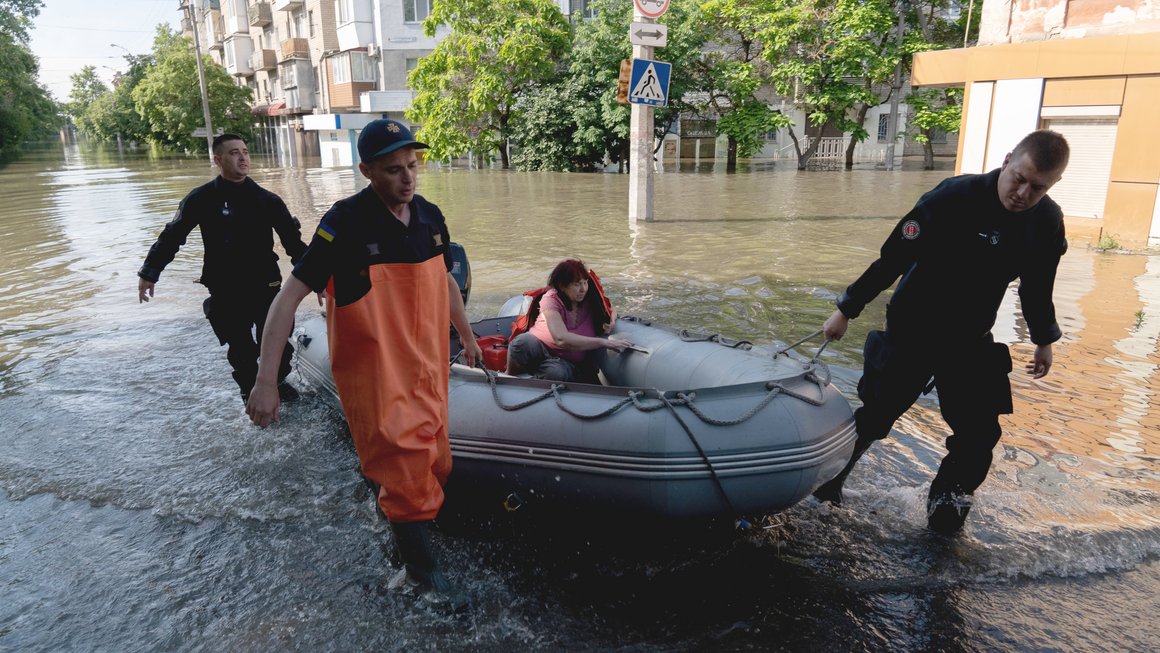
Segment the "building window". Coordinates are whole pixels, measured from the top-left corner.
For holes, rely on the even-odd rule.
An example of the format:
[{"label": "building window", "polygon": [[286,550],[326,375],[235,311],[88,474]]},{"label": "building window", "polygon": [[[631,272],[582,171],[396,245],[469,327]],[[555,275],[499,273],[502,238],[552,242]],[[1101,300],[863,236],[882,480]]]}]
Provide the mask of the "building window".
[{"label": "building window", "polygon": [[354,0],[336,0],[336,22],[341,25],[354,21]]},{"label": "building window", "polygon": [[878,116],[879,120],[877,134],[877,143],[888,143],[889,119],[889,114],[883,113]]},{"label": "building window", "polygon": [[315,36],[314,27],[314,13],[312,10],[308,12],[308,21],[309,37],[313,38]]},{"label": "building window", "polygon": [[432,0],[403,0],[404,18],[404,22],[420,22],[427,18],[430,13]]},{"label": "building window", "polygon": [[350,82],[350,77],[349,54],[345,53],[335,56],[330,60],[331,72],[331,82],[334,84],[344,84]]},{"label": "building window", "polygon": [[594,18],[596,14],[595,10],[591,8],[592,0],[572,0],[571,8],[572,16],[588,19]]},{"label": "building window", "polygon": [[332,84],[343,84],[353,82],[375,82],[374,67],[366,53],[359,51],[350,51],[336,56],[331,59],[331,70]]},{"label": "building window", "polygon": [[374,66],[365,52],[353,51],[349,53],[351,66],[351,80],[354,82],[375,82]]},{"label": "building window", "polygon": [[231,41],[232,42],[228,43],[224,49],[225,53],[225,64],[227,68],[235,67],[235,54],[233,49],[235,44]]},{"label": "building window", "polygon": [[777,130],[772,130],[762,134],[762,139],[768,142],[777,143]]}]

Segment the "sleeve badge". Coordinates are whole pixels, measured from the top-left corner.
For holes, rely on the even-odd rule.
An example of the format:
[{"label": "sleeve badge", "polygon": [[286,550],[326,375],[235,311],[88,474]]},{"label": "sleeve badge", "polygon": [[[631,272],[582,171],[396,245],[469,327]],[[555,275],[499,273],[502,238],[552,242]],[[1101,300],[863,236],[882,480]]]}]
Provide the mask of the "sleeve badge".
[{"label": "sleeve badge", "polygon": [[913,220],[908,220],[901,226],[901,233],[904,239],[911,240],[917,239],[920,233],[920,227],[918,221],[911,219]]}]

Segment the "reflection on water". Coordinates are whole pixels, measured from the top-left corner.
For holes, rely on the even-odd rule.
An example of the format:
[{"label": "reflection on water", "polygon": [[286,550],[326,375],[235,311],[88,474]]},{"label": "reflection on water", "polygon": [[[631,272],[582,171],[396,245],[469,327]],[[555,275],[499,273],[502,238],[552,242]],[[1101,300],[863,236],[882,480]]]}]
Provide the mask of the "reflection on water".
[{"label": "reflection on water", "polygon": [[[211,174],[206,162],[75,150],[40,152],[0,170],[0,292],[0,419],[0,578],[0,650],[123,649],[274,649],[531,648],[630,649],[1147,650],[1160,638],[1152,619],[1160,593],[1158,342],[1160,338],[1160,256],[1106,255],[1074,245],[1061,264],[1055,299],[1063,331],[1051,376],[1034,382],[1019,369],[1032,350],[1012,292],[994,330],[998,339],[1014,344],[1016,409],[963,537],[951,543],[930,541],[923,527],[925,486],[941,459],[946,432],[933,397],[923,398],[851,476],[846,509],[831,509],[808,500],[749,535],[701,538],[691,530],[658,542],[638,532],[626,538],[587,523],[555,535],[513,524],[505,532],[441,537],[440,544],[478,603],[467,624],[441,618],[383,588],[385,528],[375,515],[339,414],[316,397],[286,409],[282,424],[263,432],[245,421],[221,350],[200,315],[200,242],[196,234],[163,274],[154,302],[137,305],[135,271],[182,196]],[[627,176],[427,170],[419,189],[448,215],[452,236],[467,247],[473,268],[472,318],[492,315],[509,296],[542,284],[555,261],[577,255],[598,271],[620,312],[761,343],[796,341],[821,327],[839,291],[873,259],[883,238],[919,195],[949,173],[910,170],[804,173],[776,165],[728,175],[670,170],[656,177],[656,222],[631,224],[626,218]],[[310,233],[327,207],[364,184],[353,169],[263,169],[257,161],[255,180],[281,195]],[[880,299],[825,354],[841,390],[854,401],[862,340],[885,319]]]}]

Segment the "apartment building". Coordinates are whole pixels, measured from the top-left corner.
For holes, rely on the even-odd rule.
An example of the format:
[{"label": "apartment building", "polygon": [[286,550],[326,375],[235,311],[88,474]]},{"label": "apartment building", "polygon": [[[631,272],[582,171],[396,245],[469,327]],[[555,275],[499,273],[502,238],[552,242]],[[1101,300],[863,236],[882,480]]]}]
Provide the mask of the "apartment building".
[{"label": "apartment building", "polygon": [[1155,128],[1156,105],[1160,105],[1160,9],[1153,0],[988,0],[983,3],[979,47],[917,54],[912,83],[923,86],[964,86],[964,109],[956,172],[977,173],[995,168],[1021,136],[1041,126],[1053,129],[1066,135],[1073,151],[1066,174],[1050,193],[1064,210],[1071,239],[1096,240],[1106,236],[1129,248],[1160,246],[1160,139]]}]

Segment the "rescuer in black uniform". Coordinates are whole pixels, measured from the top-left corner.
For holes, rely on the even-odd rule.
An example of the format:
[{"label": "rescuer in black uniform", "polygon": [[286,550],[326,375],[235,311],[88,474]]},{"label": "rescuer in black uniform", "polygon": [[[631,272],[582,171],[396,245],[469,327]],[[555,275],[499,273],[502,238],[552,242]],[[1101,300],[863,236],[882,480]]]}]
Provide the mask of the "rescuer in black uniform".
[{"label": "rescuer in black uniform", "polygon": [[1018,277],[1021,308],[1036,350],[1026,369],[1038,379],[1046,375],[1052,364],[1052,343],[1061,337],[1051,296],[1058,263],[1067,246],[1060,207],[1045,194],[1066,169],[1070,150],[1063,136],[1041,129],[1026,136],[1005,158],[1002,167],[989,173],[952,177],[924,195],[899,223],[882,246],[880,256],[837,300],[837,309],[822,327],[826,337],[839,340],[868,303],[902,276],[887,308],[885,331],[871,331],[864,347],[864,370],[857,389],[863,405],[854,412],[858,436],[851,461],[838,476],[815,491],[815,498],[840,504],[844,479],[872,442],[887,437],[892,425],[932,383],[938,390],[940,410],[952,433],[946,442],[947,453],[930,488],[927,506],[929,528],[948,535],[960,529],[970,507],[970,497],[987,475],[1001,431],[998,416],[1013,412],[1009,379],[1012,363],[1007,345],[994,342],[991,331],[1008,285]]},{"label": "rescuer in black uniform", "polygon": [[[261,187],[248,177],[250,162],[248,147],[240,136],[225,133],[213,141],[213,160],[222,172],[215,179],[193,190],[182,200],[174,217],[165,227],[151,248],[139,273],[139,302],[149,302],[162,270],[170,263],[195,226],[200,229],[204,248],[203,268],[199,282],[206,286],[210,294],[203,305],[204,312],[221,344],[228,346],[227,357],[245,402],[256,380],[261,334],[269,307],[282,285],[271,230],[275,231],[292,262],[297,262],[307,247],[301,237],[299,221],[291,216],[284,202],[275,194]],[[298,392],[285,380],[291,369],[292,346],[283,349],[278,377],[280,394],[284,400],[294,399]]]}]

